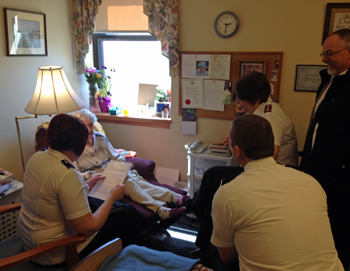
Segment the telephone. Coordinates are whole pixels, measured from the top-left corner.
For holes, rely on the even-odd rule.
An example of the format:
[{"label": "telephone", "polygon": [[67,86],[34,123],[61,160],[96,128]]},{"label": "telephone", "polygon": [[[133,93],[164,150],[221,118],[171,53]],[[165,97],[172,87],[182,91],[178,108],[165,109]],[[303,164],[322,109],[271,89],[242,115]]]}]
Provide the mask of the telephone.
[{"label": "telephone", "polygon": [[208,144],[203,143],[202,140],[198,140],[196,141],[191,144],[190,142],[185,145],[185,148],[187,145],[187,150],[193,152],[197,153],[201,153],[207,149],[208,145]]}]

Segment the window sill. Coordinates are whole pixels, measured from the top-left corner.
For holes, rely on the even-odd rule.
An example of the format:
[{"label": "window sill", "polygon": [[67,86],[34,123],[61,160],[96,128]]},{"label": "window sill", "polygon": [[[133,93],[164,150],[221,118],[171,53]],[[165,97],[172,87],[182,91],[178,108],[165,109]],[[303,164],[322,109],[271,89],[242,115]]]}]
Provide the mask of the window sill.
[{"label": "window sill", "polygon": [[154,117],[124,117],[113,115],[108,114],[110,113],[94,113],[98,119],[99,122],[113,123],[120,124],[139,126],[158,128],[170,129],[170,124],[172,123],[171,119],[165,119]]}]

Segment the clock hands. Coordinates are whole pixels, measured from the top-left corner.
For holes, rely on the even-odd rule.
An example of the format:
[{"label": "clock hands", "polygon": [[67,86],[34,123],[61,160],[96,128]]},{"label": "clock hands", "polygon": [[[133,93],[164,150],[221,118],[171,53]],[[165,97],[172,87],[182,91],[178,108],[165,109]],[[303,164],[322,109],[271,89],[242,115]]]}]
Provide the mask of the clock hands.
[{"label": "clock hands", "polygon": [[226,30],[227,26],[233,24],[231,23],[225,23],[225,32],[226,34]]}]

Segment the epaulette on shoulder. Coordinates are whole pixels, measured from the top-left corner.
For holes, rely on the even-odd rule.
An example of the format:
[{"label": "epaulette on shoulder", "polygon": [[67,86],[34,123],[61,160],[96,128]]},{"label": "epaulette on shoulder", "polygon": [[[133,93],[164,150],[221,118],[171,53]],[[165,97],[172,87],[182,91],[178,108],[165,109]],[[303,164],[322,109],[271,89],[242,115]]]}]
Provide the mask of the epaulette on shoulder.
[{"label": "epaulette on shoulder", "polygon": [[60,161],[63,162],[61,163],[67,167],[67,169],[74,168],[72,169],[76,168],[65,159]]},{"label": "epaulette on shoulder", "polygon": [[265,106],[264,113],[271,112],[272,112],[272,105],[270,104],[268,104]]}]

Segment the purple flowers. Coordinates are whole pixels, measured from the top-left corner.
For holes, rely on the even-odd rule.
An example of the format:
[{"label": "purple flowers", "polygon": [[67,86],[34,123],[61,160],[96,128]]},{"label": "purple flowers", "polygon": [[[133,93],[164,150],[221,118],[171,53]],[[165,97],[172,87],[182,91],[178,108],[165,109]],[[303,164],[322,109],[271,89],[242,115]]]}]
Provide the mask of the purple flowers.
[{"label": "purple flowers", "polygon": [[103,112],[109,112],[109,108],[113,107],[111,103],[111,98],[109,97],[104,97],[98,96],[98,100],[100,108],[100,111]]}]

